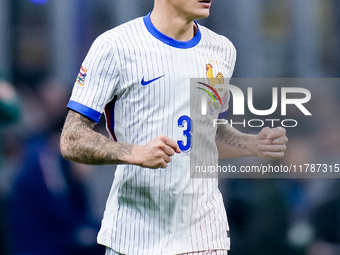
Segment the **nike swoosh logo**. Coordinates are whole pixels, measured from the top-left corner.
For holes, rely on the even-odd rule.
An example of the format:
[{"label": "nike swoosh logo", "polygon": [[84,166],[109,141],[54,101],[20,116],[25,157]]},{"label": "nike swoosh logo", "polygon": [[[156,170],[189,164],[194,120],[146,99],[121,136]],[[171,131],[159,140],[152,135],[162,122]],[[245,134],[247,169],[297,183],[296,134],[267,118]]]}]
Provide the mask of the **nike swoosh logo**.
[{"label": "nike swoosh logo", "polygon": [[146,81],[145,82],[144,77],[142,78],[141,85],[145,86],[153,82],[154,82],[159,79],[165,76],[166,75],[161,75],[163,76],[160,76],[154,79]]}]

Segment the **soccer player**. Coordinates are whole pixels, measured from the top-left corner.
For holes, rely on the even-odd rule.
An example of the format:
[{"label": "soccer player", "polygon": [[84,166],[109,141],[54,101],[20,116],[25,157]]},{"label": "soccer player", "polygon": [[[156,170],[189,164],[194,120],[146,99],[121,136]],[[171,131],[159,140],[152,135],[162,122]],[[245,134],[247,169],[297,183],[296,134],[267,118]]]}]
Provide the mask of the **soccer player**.
[{"label": "soccer player", "polygon": [[[241,133],[227,125],[217,126],[191,123],[190,110],[190,78],[207,78],[210,84],[203,85],[212,89],[223,80],[232,76],[236,58],[236,51],[229,40],[196,23],[195,20],[207,17],[212,2],[208,0],[155,0],[152,12],[145,16],[126,23],[104,33],[96,39],[84,60],[73,89],[68,106],[69,110],[61,136],[61,149],[63,156],[67,159],[87,164],[118,164],[97,241],[107,247],[106,255],[119,254],[139,254],[144,255],[159,254],[226,254],[230,247],[228,222],[222,198],[217,186],[218,182],[216,178],[190,178],[190,162],[193,151],[192,147],[201,147],[209,161],[216,163],[218,156],[225,158],[248,156],[257,156],[268,159],[274,159],[282,157],[286,148],[287,137],[283,128],[265,128],[256,136]],[[95,132],[93,128],[103,112],[105,116],[110,139]],[[226,110],[229,97],[229,93],[217,91],[222,94],[219,100]],[[213,104],[208,104],[208,114],[210,118],[218,118],[218,113],[211,108]],[[197,133],[195,144],[190,136]]]}]

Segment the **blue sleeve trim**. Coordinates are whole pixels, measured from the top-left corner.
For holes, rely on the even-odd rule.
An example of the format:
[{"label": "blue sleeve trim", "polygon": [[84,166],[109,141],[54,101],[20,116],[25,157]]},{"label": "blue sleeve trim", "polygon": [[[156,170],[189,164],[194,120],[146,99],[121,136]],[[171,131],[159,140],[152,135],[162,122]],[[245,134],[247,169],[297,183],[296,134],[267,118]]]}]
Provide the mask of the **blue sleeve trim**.
[{"label": "blue sleeve trim", "polygon": [[228,111],[228,110],[219,114],[218,119],[225,119],[227,117]]},{"label": "blue sleeve trim", "polygon": [[99,122],[101,115],[101,113],[97,111],[93,110],[93,109],[86,106],[77,102],[70,100],[67,106],[69,108],[91,119],[97,123]]}]

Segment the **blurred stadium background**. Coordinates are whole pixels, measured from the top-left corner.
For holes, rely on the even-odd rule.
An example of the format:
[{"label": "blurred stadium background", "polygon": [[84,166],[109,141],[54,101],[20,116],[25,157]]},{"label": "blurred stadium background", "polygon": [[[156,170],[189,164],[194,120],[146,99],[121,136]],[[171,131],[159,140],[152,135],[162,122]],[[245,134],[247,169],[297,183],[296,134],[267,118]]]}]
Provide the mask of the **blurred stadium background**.
[{"label": "blurred stadium background", "polygon": [[[0,104],[0,255],[29,254],[54,255],[103,254],[103,249],[96,244],[96,236],[114,172],[111,166],[87,166],[66,162],[60,158],[58,141],[63,121],[66,115],[66,106],[75,79],[82,61],[94,39],[103,32],[126,21],[147,14],[152,8],[153,0],[0,0]],[[214,0],[211,16],[200,23],[229,38],[237,48],[238,56],[234,77],[241,78],[337,78],[340,74],[340,2],[336,0]],[[273,179],[221,179],[221,186],[232,230],[232,255],[340,255],[340,181],[336,179],[277,178]],[[339,99],[340,93],[339,86],[326,87],[321,84],[313,87],[313,118],[288,133],[290,139],[288,152],[282,163],[339,163],[340,147]],[[96,128],[100,132],[106,133],[101,122]]]}]

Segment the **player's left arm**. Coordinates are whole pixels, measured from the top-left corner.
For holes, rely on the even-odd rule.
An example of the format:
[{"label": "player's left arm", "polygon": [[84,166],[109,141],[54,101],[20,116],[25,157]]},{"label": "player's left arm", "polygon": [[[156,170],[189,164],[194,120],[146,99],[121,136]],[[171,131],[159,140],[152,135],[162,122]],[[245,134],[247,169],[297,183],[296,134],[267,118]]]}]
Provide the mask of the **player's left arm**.
[{"label": "player's left arm", "polygon": [[219,154],[219,158],[235,158],[249,156],[257,156],[267,160],[277,159],[283,157],[286,149],[286,145],[288,141],[286,134],[286,130],[282,127],[272,128],[266,127],[261,130],[257,135],[253,135],[242,133],[234,128],[227,124],[228,125],[219,125],[217,131],[215,138]]}]

